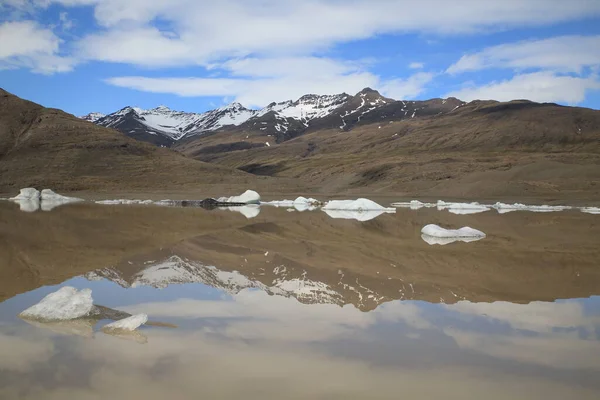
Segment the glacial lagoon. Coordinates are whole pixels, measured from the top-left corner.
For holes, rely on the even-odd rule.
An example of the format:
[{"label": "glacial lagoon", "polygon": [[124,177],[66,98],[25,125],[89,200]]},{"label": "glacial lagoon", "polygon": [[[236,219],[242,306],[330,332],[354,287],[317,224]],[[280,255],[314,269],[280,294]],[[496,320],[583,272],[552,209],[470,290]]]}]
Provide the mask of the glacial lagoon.
[{"label": "glacial lagoon", "polygon": [[[0,201],[0,399],[129,398],[162,399],[212,398],[349,399],[445,398],[449,399],[512,398],[541,399],[597,399],[600,393],[600,216],[579,211],[455,213],[430,207],[399,208],[370,218],[351,218],[291,205],[207,210],[191,207],[140,205],[65,204],[54,208],[21,211],[19,204]],[[109,311],[96,318],[81,318],[65,321],[33,321],[18,317],[21,312],[64,286],[91,290],[94,304]],[[449,229],[468,227],[486,233],[476,240],[427,240],[420,231],[429,224]],[[122,315],[147,314],[149,322],[132,332],[110,332],[102,328]]]}]

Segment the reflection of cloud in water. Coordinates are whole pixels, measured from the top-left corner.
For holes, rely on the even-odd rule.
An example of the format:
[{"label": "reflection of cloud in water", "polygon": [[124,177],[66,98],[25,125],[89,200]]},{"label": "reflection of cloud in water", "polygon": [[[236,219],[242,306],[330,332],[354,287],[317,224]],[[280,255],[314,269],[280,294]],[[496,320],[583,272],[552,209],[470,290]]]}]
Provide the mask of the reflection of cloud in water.
[{"label": "reflection of cloud in water", "polygon": [[460,348],[473,351],[497,358],[554,368],[575,369],[592,369],[600,372],[600,365],[599,361],[600,351],[598,340],[583,340],[568,334],[550,334],[539,337],[533,337],[522,335],[502,335],[464,331],[459,329],[448,328],[444,329],[444,333],[453,338]]},{"label": "reflection of cloud in water", "polygon": [[444,306],[449,310],[461,314],[467,318],[484,318],[490,320],[506,322],[514,329],[543,333],[551,333],[554,328],[586,328],[593,332],[594,326],[600,326],[600,316],[591,316],[585,315],[581,302],[576,300],[569,300],[550,303],[537,301],[524,305],[505,302],[483,303],[473,303],[466,301],[461,301],[455,304]]},{"label": "reflection of cloud in water", "polygon": [[308,306],[286,297],[271,296],[265,292],[256,290],[244,290],[234,296],[234,301],[180,299],[172,302],[147,303],[125,308],[130,312],[137,312],[143,310],[154,317],[171,317],[189,319],[227,319],[227,327],[223,334],[227,337],[247,340],[256,339],[290,342],[302,342],[325,341],[341,335],[350,336],[356,334],[355,329],[368,327],[382,321],[389,322],[403,321],[416,329],[427,328],[432,325],[421,317],[416,303],[404,302],[392,302],[384,304],[372,312],[364,313],[349,305],[342,307],[332,304],[321,304]]},{"label": "reflection of cloud in water", "polygon": [[[0,389],[0,397],[9,393],[22,393],[28,399],[97,397],[106,398],[142,397],[147,399],[192,398],[200,391],[208,398],[367,398],[396,399],[400,392],[423,398],[497,399],[520,398],[526,392],[529,399],[597,398],[598,384],[577,385],[577,374],[567,373],[565,379],[555,379],[556,371],[581,370],[598,371],[598,342],[559,332],[551,327],[591,327],[599,322],[585,315],[583,303],[598,299],[553,303],[532,303],[528,305],[463,302],[453,305],[398,301],[387,303],[366,314],[353,308],[325,304],[303,305],[291,299],[246,289],[226,301],[185,299],[151,302],[127,307],[129,311],[144,311],[155,317],[167,317],[183,321],[186,328],[178,330],[159,329],[145,331],[149,338],[147,346],[138,346],[102,335],[91,341],[72,340],[60,353],[35,337],[18,338],[7,344],[29,352],[13,371],[30,372],[53,355],[65,374],[73,374],[74,369],[88,370],[89,376],[82,377],[91,387],[59,381],[50,385],[42,384],[31,375],[22,375]],[[481,324],[490,320],[498,331],[484,332]],[[541,337],[522,330],[542,331]],[[533,364],[541,369],[526,369]]]},{"label": "reflection of cloud in water", "polygon": [[19,204],[20,211],[27,212],[34,212],[38,210],[40,206],[40,201],[36,199],[24,199],[20,200],[11,200],[14,202],[18,204]]},{"label": "reflection of cloud in water", "polygon": [[[0,375],[2,375],[2,371],[29,372],[34,368],[35,364],[48,362],[56,351],[53,342],[45,338],[34,338],[27,335],[23,332],[19,334],[5,334],[0,331],[0,352],[2,355],[0,358]],[[2,393],[0,388],[0,394]]]}]

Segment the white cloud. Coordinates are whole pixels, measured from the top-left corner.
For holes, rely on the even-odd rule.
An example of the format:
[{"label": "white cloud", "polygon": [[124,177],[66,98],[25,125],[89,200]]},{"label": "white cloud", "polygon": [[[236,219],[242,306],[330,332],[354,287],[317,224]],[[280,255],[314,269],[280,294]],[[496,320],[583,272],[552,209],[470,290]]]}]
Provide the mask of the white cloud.
[{"label": "white cloud", "polygon": [[68,13],[66,12],[60,12],[59,15],[59,19],[61,23],[61,27],[65,30],[69,30],[72,29],[74,24],[72,20],[68,17]]},{"label": "white cloud", "polygon": [[273,101],[281,101],[298,98],[306,93],[327,94],[345,93],[354,94],[366,87],[379,88],[384,95],[391,97],[405,99],[413,98],[424,92],[426,86],[434,77],[433,73],[419,72],[405,79],[386,80],[365,70],[364,64],[360,62],[346,61],[314,57],[284,57],[282,58],[249,58],[232,60],[210,66],[211,70],[222,70],[228,73],[228,78],[205,78],[195,77],[175,78],[171,77],[153,78],[138,76],[115,77],[107,79],[108,83],[116,86],[125,87],[147,92],[175,94],[181,96],[221,96],[232,97],[237,101],[248,106],[264,106]]},{"label": "white cloud", "polygon": [[[422,1],[407,7],[404,2],[392,2],[388,0],[356,0],[349,2],[319,0],[295,1],[263,0],[227,0],[216,2],[189,0],[160,0],[151,2],[143,0],[99,0],[95,6],[95,17],[98,23],[107,29],[83,38],[79,45],[84,57],[97,60],[152,66],[165,65],[190,65],[207,63],[220,59],[258,53],[264,55],[283,54],[306,55],[338,43],[368,38],[383,33],[421,32],[434,33],[471,33],[484,30],[536,25],[565,21],[600,14],[600,3],[587,1],[573,2],[526,0],[451,3],[439,0]],[[164,33],[157,30],[151,22],[158,18],[168,26],[168,41]],[[81,4],[89,1],[59,0],[64,4]],[[345,24],[331,24],[331,20],[343,20]],[[329,29],[314,29],[325,25]]]},{"label": "white cloud", "polygon": [[491,303],[474,303],[467,301],[461,301],[451,305],[446,305],[445,308],[469,317],[484,318],[498,322],[506,322],[515,330],[527,330],[533,332],[550,334],[557,328],[571,328],[578,327],[593,332],[596,326],[600,321],[600,317],[586,315],[581,302],[577,301],[546,302],[538,301],[531,302],[525,305],[499,301]]},{"label": "white cloud", "polygon": [[[399,79],[385,80],[371,72],[364,63],[350,63],[317,56],[335,45],[385,34],[425,33],[429,35],[468,34],[552,24],[600,15],[600,2],[585,0],[567,2],[556,0],[500,0],[480,2],[448,2],[444,0],[426,0],[406,6],[405,2],[386,0],[355,0],[345,1],[317,0],[223,0],[219,2],[204,0],[4,0],[0,10],[19,10],[30,13],[54,3],[67,7],[93,7],[95,21],[102,28],[85,34],[67,44],[72,53],[64,57],[65,46],[51,30],[36,25],[23,40],[30,45],[42,43],[33,51],[18,50],[16,32],[9,32],[13,41],[0,45],[20,54],[0,59],[0,68],[29,68],[36,72],[49,73],[70,71],[78,62],[99,61],[155,68],[196,66],[228,72],[227,78],[212,77],[172,78],[116,77],[107,81],[115,85],[162,93],[174,93],[184,96],[230,96],[249,105],[297,97],[307,92],[327,93],[354,92],[366,86],[378,87],[386,95],[397,98],[413,98],[422,94],[434,75],[426,71]],[[494,47],[472,54],[466,55],[447,70],[453,73],[497,66],[521,69],[536,67],[564,71],[580,71],[582,67],[597,65],[600,52],[598,36],[586,37],[570,36]],[[58,15],[64,32],[73,24],[64,11]],[[505,82],[490,84],[478,90],[493,91],[506,86]],[[422,71],[422,62],[411,62],[409,68]],[[567,82],[569,78],[555,76],[552,83]],[[552,88],[533,90],[545,93],[552,92]],[[343,20],[344,24],[330,24],[335,20]],[[466,88],[466,93],[471,95],[475,88]],[[579,95],[573,94],[567,97],[580,99]],[[315,29],[325,25],[329,29]]]},{"label": "white cloud", "polygon": [[405,79],[395,79],[382,82],[380,87],[383,94],[389,97],[397,99],[412,99],[417,97],[425,91],[426,85],[436,76],[432,73],[424,72],[419,72]]},{"label": "white cloud", "polygon": [[85,59],[117,63],[122,63],[155,67],[165,67],[183,65],[191,65],[199,63],[203,58],[192,45],[152,27],[110,31],[105,33],[92,34],[86,37],[84,41],[76,44],[78,51],[78,56]]},{"label": "white cloud", "polygon": [[508,101],[516,99],[525,99],[538,102],[554,102],[572,104],[577,104],[583,101],[588,91],[600,89],[600,82],[594,77],[577,77],[557,74],[548,71],[525,74],[519,74],[510,79],[500,81],[496,81],[476,87],[469,87],[446,94],[445,97],[456,97],[464,101],[481,100],[491,100]]},{"label": "white cloud", "polygon": [[60,39],[50,30],[39,26],[34,21],[20,21],[18,22],[6,22],[0,25],[0,69],[15,68],[25,67],[30,69],[35,72],[48,74],[58,72],[66,72],[72,70],[75,62],[72,58],[59,56]]},{"label": "white cloud", "polygon": [[135,76],[114,77],[106,80],[107,83],[117,86],[155,93],[167,93],[185,97],[210,96],[219,96],[232,97],[237,101],[247,106],[264,106],[273,101],[282,101],[290,99],[295,99],[307,93],[328,94],[335,94],[343,92],[355,93],[368,86],[377,87],[378,78],[368,73],[357,73],[348,75],[338,76],[333,81],[321,76],[299,80],[292,77],[261,78],[257,79],[231,78],[199,78],[195,77],[183,78],[154,78]]},{"label": "white cloud", "polygon": [[58,51],[59,43],[59,39],[54,35],[52,31],[38,27],[36,23],[32,21],[26,21],[22,22],[8,22],[0,25],[0,58],[4,58],[27,55],[34,53],[54,53]]},{"label": "white cloud", "polygon": [[448,68],[447,72],[453,74],[470,71],[475,71],[490,68],[535,69],[548,69],[566,72],[575,72],[580,73],[584,67],[600,65],[600,35],[598,36],[564,36],[538,40],[532,40],[500,45],[487,48],[479,52],[462,56],[459,60]]}]

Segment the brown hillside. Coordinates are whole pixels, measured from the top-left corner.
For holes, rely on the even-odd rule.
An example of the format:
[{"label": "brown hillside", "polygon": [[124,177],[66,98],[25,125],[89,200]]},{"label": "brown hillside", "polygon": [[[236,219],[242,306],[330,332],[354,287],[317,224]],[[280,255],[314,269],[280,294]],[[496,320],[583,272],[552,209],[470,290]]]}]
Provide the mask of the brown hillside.
[{"label": "brown hillside", "polygon": [[388,120],[356,127],[347,132],[337,129],[318,130],[288,141],[268,147],[251,147],[266,142],[259,132],[243,131],[221,132],[179,144],[176,148],[186,154],[201,160],[237,168],[260,175],[298,178],[325,193],[344,191],[359,193],[377,192],[416,196],[492,199],[499,198],[561,200],[600,200],[600,111],[588,109],[520,101],[506,103],[474,101],[443,115],[407,119],[400,121]]},{"label": "brown hillside", "polygon": [[201,185],[218,184],[247,185],[266,180],[227,167],[196,161],[170,150],[160,148],[128,138],[114,130],[98,126],[56,109],[46,108],[20,98],[0,89],[0,192],[14,192],[19,188],[29,186],[67,191],[85,190],[148,189],[180,188],[186,185],[197,190]]}]

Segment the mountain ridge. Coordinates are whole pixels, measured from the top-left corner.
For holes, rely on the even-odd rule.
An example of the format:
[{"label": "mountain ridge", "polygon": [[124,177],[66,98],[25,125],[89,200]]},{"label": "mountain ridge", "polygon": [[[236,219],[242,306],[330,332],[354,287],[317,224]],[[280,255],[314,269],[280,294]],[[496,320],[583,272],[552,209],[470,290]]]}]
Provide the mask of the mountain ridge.
[{"label": "mountain ridge", "polygon": [[[349,130],[353,126],[360,123],[364,116],[384,107],[396,106],[405,114],[401,117],[415,117],[418,110],[424,108],[415,106],[425,104],[430,101],[399,101],[382,96],[379,92],[370,88],[365,88],[353,96],[343,93],[330,95],[306,94],[297,99],[271,103],[260,109],[250,109],[237,102],[200,113],[173,110],[163,105],[150,109],[127,106],[108,115],[91,113],[81,117],[99,125],[116,129],[135,139],[152,143],[156,145],[168,147],[180,141],[227,128],[232,129],[243,129],[259,125],[258,129],[268,135],[275,136],[275,143],[288,140],[312,129],[337,126],[342,130]],[[449,101],[456,107],[466,103],[454,98],[442,100],[441,105]],[[448,107],[439,107],[438,112],[449,111]]]}]

